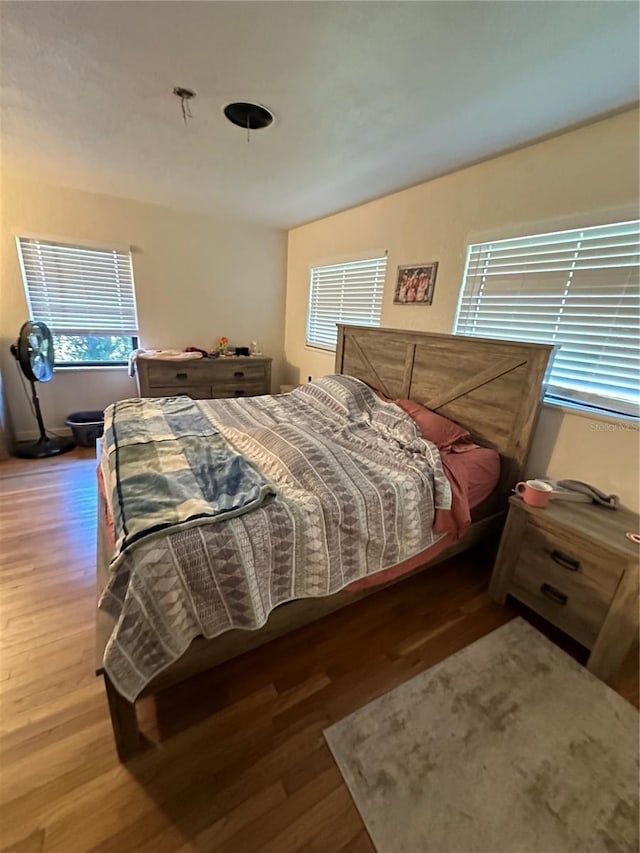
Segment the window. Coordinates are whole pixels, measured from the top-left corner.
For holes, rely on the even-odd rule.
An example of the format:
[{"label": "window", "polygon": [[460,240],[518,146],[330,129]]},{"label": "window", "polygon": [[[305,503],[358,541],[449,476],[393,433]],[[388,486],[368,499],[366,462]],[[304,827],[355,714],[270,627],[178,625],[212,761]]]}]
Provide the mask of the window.
[{"label": "window", "polygon": [[357,325],[378,326],[380,322],[387,258],[383,257],[311,268],[306,340],[308,345],[335,351],[337,340],[337,322]]},{"label": "window", "polygon": [[639,290],[640,222],[632,221],[595,227],[470,245],[454,332],[468,335],[550,343],[559,346],[550,372],[545,401],[638,418],[640,402]]},{"label": "window", "polygon": [[138,330],[130,252],[45,241],[31,238],[18,237],[18,250],[31,319],[42,321],[53,331],[56,366],[126,364],[130,351],[137,347]]}]

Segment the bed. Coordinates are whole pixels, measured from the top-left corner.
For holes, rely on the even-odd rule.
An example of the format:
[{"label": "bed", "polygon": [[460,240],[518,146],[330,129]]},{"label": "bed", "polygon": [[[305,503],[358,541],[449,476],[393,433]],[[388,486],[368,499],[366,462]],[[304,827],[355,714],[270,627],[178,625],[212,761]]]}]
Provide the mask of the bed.
[{"label": "bed", "polygon": [[[113,582],[113,544],[106,524],[107,512],[102,494],[99,501],[97,587],[102,603],[97,615],[97,671],[104,679],[118,755],[124,761],[137,751],[140,741],[134,700],[157,692],[343,607],[405,576],[467,549],[499,532],[505,511],[507,494],[522,475],[538,414],[545,373],[552,349],[542,345],[354,326],[339,326],[335,371],[345,382],[334,382],[338,394],[351,394],[361,381],[385,398],[414,400],[467,428],[472,441],[500,455],[500,470],[497,484],[490,495],[483,494],[480,482],[467,482],[479,488],[470,524],[459,539],[444,533],[431,536],[416,525],[397,541],[411,540],[413,554],[398,549],[376,559],[380,571],[367,576],[356,576],[354,568],[338,582],[306,591],[305,597],[282,596],[263,623],[256,620],[254,630],[227,629],[211,639],[187,633],[186,649],[158,662],[138,684],[115,678],[114,637],[123,617],[104,605],[105,591]],[[380,430],[393,432],[406,429],[406,418],[397,418],[397,407],[368,404],[382,414]],[[436,510],[448,483],[442,479],[436,458],[433,493]],[[151,636],[144,643],[149,661],[164,652]],[[305,396],[325,392],[322,387],[305,389],[296,399],[306,401]],[[132,613],[124,617],[134,633],[142,630]],[[216,523],[217,535],[235,522],[231,519]],[[145,564],[152,567],[156,550],[149,545]],[[401,450],[413,466],[415,447]],[[231,434],[241,446],[242,430]],[[412,510],[423,521],[419,505]],[[105,658],[113,663],[105,668]],[[422,447],[419,454],[430,453]]]}]

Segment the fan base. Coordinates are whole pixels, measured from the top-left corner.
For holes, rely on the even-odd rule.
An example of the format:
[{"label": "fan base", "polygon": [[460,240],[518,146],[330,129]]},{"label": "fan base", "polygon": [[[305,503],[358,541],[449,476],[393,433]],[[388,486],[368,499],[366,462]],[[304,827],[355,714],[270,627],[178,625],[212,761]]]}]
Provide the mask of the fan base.
[{"label": "fan base", "polygon": [[71,438],[57,437],[49,438],[39,438],[36,442],[17,444],[14,454],[20,458],[43,458],[61,454],[70,451],[76,447],[75,443]]}]

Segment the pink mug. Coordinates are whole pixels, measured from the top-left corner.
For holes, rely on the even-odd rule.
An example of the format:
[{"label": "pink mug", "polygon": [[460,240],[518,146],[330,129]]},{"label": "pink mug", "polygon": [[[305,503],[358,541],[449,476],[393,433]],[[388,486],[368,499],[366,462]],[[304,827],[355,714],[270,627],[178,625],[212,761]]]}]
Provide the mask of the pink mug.
[{"label": "pink mug", "polygon": [[523,481],[517,483],[514,490],[528,505],[535,507],[541,508],[545,507],[552,498],[552,487],[543,481],[532,479],[531,480]]}]

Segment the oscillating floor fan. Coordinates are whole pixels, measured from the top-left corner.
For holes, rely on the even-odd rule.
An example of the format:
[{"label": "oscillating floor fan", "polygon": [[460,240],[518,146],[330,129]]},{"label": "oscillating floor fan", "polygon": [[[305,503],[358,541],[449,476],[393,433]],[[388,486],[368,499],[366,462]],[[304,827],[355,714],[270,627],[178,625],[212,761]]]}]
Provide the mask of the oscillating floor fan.
[{"label": "oscillating floor fan", "polygon": [[30,383],[32,395],[33,411],[37,421],[40,434],[39,439],[33,443],[19,444],[16,449],[16,455],[25,458],[43,458],[67,452],[75,447],[75,443],[69,438],[48,435],[45,429],[35,383],[49,381],[53,378],[54,356],[54,349],[51,331],[43,322],[27,321],[22,325],[17,342],[11,345],[11,353],[16,359],[23,373]]}]

